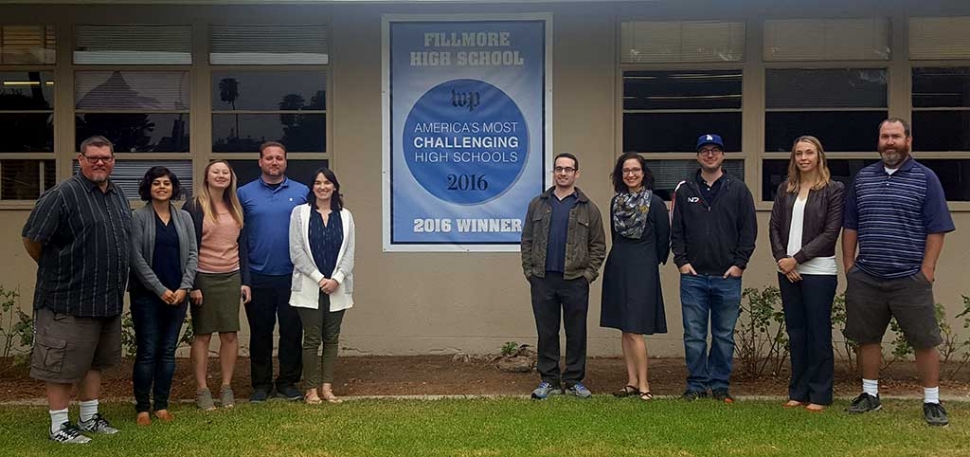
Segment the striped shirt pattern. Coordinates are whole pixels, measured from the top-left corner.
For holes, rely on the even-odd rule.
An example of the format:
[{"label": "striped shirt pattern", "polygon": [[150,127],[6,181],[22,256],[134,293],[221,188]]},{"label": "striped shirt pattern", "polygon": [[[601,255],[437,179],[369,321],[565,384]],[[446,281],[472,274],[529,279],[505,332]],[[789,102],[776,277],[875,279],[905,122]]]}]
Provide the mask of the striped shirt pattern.
[{"label": "striped shirt pattern", "polygon": [[912,276],[920,271],[924,255],[927,234],[949,232],[955,228],[946,204],[944,193],[938,178],[933,171],[909,158],[903,165],[892,174],[887,173],[882,162],[870,165],[860,171],[846,194],[844,228],[858,231],[859,254],[856,263],[866,273],[880,278],[889,279]]},{"label": "striped shirt pattern", "polygon": [[22,236],[41,244],[42,249],[38,265],[34,303],[34,309],[48,308],[54,312],[83,317],[108,317],[121,315],[129,270],[131,213],[128,201],[122,189],[109,181],[107,192],[102,192],[97,185],[79,173],[73,177],[52,188],[41,196],[23,229]]}]

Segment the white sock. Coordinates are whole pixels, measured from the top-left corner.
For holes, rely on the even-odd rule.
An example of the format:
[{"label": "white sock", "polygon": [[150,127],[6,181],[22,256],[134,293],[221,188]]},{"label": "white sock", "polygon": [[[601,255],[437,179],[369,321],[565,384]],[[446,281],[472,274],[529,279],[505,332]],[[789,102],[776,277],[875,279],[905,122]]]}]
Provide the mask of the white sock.
[{"label": "white sock", "polygon": [[94,415],[98,413],[99,400],[95,399],[93,400],[79,402],[80,408],[80,421],[85,422],[89,421]]},{"label": "white sock", "polygon": [[935,387],[933,388],[924,388],[924,403],[935,403],[940,404],[939,395],[939,387]]},{"label": "white sock", "polygon": [[50,430],[51,434],[53,434],[60,430],[62,424],[69,421],[68,410],[67,408],[59,410],[50,410],[49,412],[51,419],[51,423]]},{"label": "white sock", "polygon": [[863,378],[863,391],[868,394],[877,398],[878,394],[878,380],[871,380]]}]

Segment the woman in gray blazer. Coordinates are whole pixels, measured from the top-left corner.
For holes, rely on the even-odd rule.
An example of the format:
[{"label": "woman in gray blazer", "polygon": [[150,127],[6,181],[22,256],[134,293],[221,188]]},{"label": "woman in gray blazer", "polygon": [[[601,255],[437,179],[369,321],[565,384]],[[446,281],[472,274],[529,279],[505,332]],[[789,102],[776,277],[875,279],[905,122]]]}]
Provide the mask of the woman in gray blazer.
[{"label": "woman in gray blazer", "polygon": [[148,170],[139,186],[139,194],[148,204],[134,212],[132,219],[131,246],[131,277],[129,289],[137,349],[133,373],[133,385],[137,413],[136,422],[140,425],[148,425],[152,422],[149,413],[152,408],[149,393],[154,390],[154,416],[166,423],[174,418],[168,411],[168,403],[175,366],[175,353],[186,312],[188,294],[193,286],[198,260],[197,244],[193,222],[188,213],[174,206],[171,201],[180,197],[181,189],[177,176],[165,167],[155,166]]}]

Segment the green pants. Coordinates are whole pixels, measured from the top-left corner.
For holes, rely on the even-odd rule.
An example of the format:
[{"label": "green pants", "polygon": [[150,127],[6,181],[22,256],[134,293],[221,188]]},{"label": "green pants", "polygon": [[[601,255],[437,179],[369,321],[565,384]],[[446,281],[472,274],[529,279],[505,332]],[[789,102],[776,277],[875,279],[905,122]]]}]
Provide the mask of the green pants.
[{"label": "green pants", "polygon": [[[329,311],[330,300],[328,295],[321,292],[318,309],[295,307],[302,321],[304,333],[302,356],[304,385],[304,389],[318,388],[322,383],[333,383],[335,365],[339,348],[338,341],[344,310],[333,312]],[[317,355],[322,342],[322,356]]]}]

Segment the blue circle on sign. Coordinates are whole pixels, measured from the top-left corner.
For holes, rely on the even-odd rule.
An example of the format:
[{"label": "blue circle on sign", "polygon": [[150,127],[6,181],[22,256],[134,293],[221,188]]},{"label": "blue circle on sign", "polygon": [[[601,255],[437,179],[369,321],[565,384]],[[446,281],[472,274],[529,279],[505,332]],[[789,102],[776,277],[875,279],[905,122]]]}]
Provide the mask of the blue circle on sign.
[{"label": "blue circle on sign", "polygon": [[505,192],[518,178],[525,166],[528,148],[528,134],[523,114],[516,104],[505,92],[486,82],[468,79],[459,79],[442,83],[426,92],[413,106],[406,119],[402,139],[405,160],[411,173],[421,186],[439,199],[458,204],[476,204],[485,202]]}]

